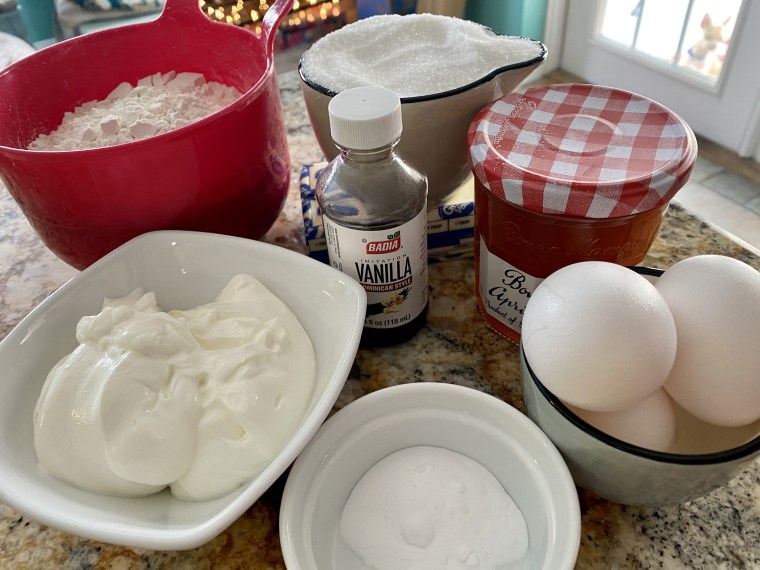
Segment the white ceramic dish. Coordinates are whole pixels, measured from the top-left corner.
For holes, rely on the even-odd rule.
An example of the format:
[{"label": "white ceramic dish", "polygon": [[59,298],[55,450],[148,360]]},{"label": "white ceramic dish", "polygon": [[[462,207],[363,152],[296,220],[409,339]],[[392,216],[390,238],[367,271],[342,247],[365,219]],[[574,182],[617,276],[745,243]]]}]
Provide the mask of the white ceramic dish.
[{"label": "white ceramic dish", "polygon": [[394,451],[417,445],[438,446],[467,455],[491,471],[520,508],[527,523],[530,544],[528,556],[522,567],[531,569],[560,570],[573,568],[579,547],[580,531],[580,513],[577,493],[569,472],[557,450],[544,434],[525,416],[501,400],[476,390],[449,384],[426,382],[390,387],[367,395],[346,406],[327,421],[295,463],[287,480],[280,511],[280,541],[286,565],[289,570],[321,570],[325,568],[367,570],[366,566],[340,539],[338,529],[342,510],[356,482],[378,461]]},{"label": "white ceramic dish", "polygon": [[[0,500],[25,515],[47,525],[91,539],[137,547],[166,550],[194,548],[219,534],[246,510],[283,473],[316,432],[331,409],[347,377],[357,349],[363,323],[366,300],[363,288],[340,272],[307,257],[276,246],[240,238],[203,233],[163,231],[143,235],[123,245],[76,276],[39,305],[0,343],[0,369],[3,373],[0,398]],[[251,273],[281,298],[296,314],[312,340],[317,360],[317,386],[307,413],[292,438],[260,476],[225,497],[203,502],[190,502],[174,499],[168,491],[144,498],[120,498],[89,493],[50,478],[38,469],[33,444],[33,409],[49,369],[76,345],[75,324],[82,315],[99,313],[103,297],[124,295],[139,286],[156,292],[159,304],[164,309],[193,307],[213,299],[232,276],[239,273]]]}]

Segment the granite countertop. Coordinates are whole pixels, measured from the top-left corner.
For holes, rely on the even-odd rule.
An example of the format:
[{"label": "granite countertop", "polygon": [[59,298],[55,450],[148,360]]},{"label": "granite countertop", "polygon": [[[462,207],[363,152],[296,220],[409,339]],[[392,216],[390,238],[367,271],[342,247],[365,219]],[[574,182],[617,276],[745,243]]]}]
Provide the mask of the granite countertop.
[{"label": "granite countertop", "polygon": [[[760,569],[760,460],[756,462],[732,481],[706,496],[680,506],[657,508],[626,507],[609,502],[579,490],[582,514],[582,537],[577,569],[632,569],[654,568],[677,569]],[[471,258],[430,265],[431,300],[427,325],[409,343],[396,347],[359,351],[348,380],[336,404],[336,409],[371,391],[397,384],[421,381],[442,381],[472,387],[496,396],[522,410],[517,347],[487,328],[477,309],[474,294],[474,270]],[[45,527],[0,504],[0,568],[65,568],[71,570],[98,568],[141,569],[170,568],[236,568],[276,570],[284,568],[277,531],[279,502],[286,475],[226,531],[198,549],[175,552],[150,551],[98,543]],[[0,192],[0,337],[4,337],[30,310],[77,272],[58,259],[41,243],[4,188]],[[301,165],[322,160],[305,111],[295,72],[279,77],[293,169],[289,199],[279,219],[263,240],[305,253],[300,209],[298,175]],[[661,269],[692,255],[712,253],[737,257],[760,270],[760,253],[698,219],[675,204],[668,211],[660,233],[645,263]]]}]

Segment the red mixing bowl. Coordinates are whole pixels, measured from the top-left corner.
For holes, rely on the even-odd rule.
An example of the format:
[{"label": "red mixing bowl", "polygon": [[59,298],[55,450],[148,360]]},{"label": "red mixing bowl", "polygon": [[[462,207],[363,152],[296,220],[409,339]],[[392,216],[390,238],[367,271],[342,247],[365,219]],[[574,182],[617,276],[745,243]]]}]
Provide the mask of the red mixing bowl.
[{"label": "red mixing bowl", "polygon": [[[290,177],[290,163],[280,97],[273,63],[273,45],[278,23],[291,8],[294,0],[275,0],[263,18],[261,35],[232,25],[213,22],[198,9],[198,0],[166,0],[162,15],[154,22],[124,26],[82,36],[48,47],[0,71],[0,177],[41,239],[57,256],[77,268],[83,268],[136,235],[159,229],[181,229],[213,232],[258,239],[271,227],[285,203]],[[134,83],[142,77],[173,71],[189,71],[203,74],[206,79],[235,87],[244,95],[214,115],[171,132],[132,143],[97,149],[53,152],[27,150],[27,146],[40,134],[57,129],[65,113],[87,101],[102,100],[122,81]]]}]

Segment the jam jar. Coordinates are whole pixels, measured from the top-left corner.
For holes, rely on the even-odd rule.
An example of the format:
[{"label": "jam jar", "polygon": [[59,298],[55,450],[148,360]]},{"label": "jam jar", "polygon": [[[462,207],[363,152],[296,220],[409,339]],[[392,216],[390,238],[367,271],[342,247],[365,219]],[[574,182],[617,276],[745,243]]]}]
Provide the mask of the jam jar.
[{"label": "jam jar", "polygon": [[476,298],[486,324],[512,341],[519,344],[522,315],[531,294],[544,278],[561,267],[580,261],[601,260],[628,266],[642,263],[657,234],[671,199],[689,178],[697,152],[696,138],[684,120],[663,106],[637,94],[613,88],[584,84],[541,85],[505,96],[489,104],[475,116],[468,130],[468,153],[475,180],[475,251]]}]

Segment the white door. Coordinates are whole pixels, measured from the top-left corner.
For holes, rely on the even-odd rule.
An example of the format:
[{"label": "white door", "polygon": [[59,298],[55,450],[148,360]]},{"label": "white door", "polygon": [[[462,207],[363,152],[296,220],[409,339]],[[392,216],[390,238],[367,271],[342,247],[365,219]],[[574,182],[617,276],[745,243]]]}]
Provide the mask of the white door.
[{"label": "white door", "polygon": [[699,134],[745,156],[756,154],[760,129],[760,1],[747,0],[569,0],[560,67],[593,83],[626,89],[660,102],[681,116]]}]

